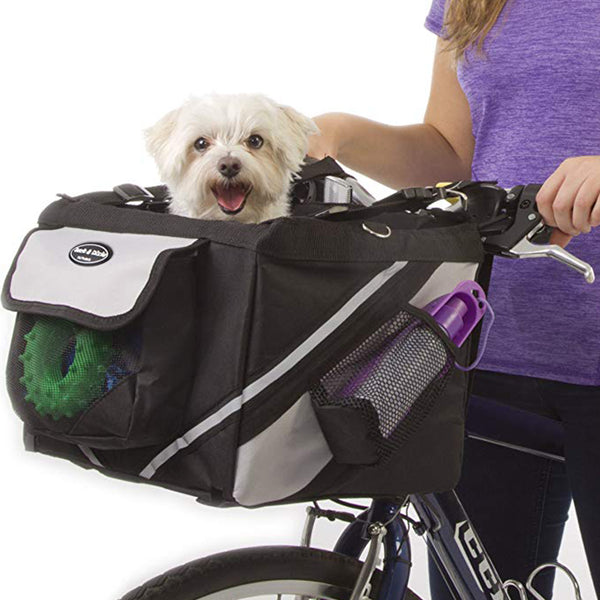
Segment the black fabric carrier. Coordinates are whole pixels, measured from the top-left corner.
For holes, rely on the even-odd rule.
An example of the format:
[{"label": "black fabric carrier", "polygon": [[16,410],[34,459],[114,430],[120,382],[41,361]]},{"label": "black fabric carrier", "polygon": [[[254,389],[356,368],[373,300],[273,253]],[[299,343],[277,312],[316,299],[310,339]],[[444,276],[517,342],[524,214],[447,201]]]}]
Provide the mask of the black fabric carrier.
[{"label": "black fabric carrier", "polygon": [[[5,283],[2,303],[17,314],[8,367],[8,388],[14,408],[24,422],[27,447],[115,476],[154,484],[194,495],[207,504],[253,506],[340,497],[399,497],[409,493],[449,490],[456,485],[460,470],[469,375],[454,367],[474,359],[473,339],[458,349],[422,307],[468,278],[486,285],[489,269],[475,225],[453,214],[413,212],[415,207],[394,199],[333,215],[287,217],[256,225],[190,219],[133,207],[127,190],[62,198],[48,206],[21,247]],[[167,192],[159,187],[148,190],[160,200]]]}]

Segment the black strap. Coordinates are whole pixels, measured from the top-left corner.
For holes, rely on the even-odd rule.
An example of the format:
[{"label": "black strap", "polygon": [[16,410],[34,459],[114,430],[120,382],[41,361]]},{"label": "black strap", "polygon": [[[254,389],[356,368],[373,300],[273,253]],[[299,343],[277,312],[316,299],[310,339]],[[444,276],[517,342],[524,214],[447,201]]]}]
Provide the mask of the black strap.
[{"label": "black strap", "polygon": [[[431,188],[410,188],[406,190],[401,190],[381,200],[376,202],[369,207],[352,209],[344,212],[328,213],[318,216],[320,218],[332,221],[343,221],[361,219],[376,216],[385,212],[397,212],[402,211],[417,212],[426,208],[434,199]],[[436,215],[445,215],[450,217],[451,222],[465,221],[464,217],[456,218],[459,216],[454,213],[449,213],[440,209],[428,209],[428,213]]]},{"label": "black strap", "polygon": [[[125,183],[114,187],[112,194],[99,192],[94,194],[96,201],[102,204],[108,204],[118,206],[137,204],[138,208],[147,208],[151,210],[161,210],[168,204],[169,194],[166,186],[154,186],[146,188],[130,183]],[[349,176],[335,160],[328,156],[320,160],[306,156],[305,163],[299,172],[295,184],[323,178],[327,176],[336,176],[344,178]]]},{"label": "black strap", "polygon": [[[114,195],[98,193],[98,201],[103,204],[112,204],[116,206],[139,202],[145,205],[157,206],[158,203],[164,204],[168,198],[168,189],[164,186],[155,186],[146,188],[130,183],[124,183],[113,188]],[[328,156],[320,160],[315,159],[307,156],[295,182],[309,181],[329,176],[347,177],[349,176],[335,160]]]},{"label": "black strap", "polygon": [[92,201],[99,204],[123,207],[130,207],[158,212],[164,212],[170,203],[170,198],[167,186],[153,186],[146,188],[130,183],[126,183],[114,187],[112,192],[94,192],[71,198],[61,195],[61,197],[74,202],[81,201]]}]

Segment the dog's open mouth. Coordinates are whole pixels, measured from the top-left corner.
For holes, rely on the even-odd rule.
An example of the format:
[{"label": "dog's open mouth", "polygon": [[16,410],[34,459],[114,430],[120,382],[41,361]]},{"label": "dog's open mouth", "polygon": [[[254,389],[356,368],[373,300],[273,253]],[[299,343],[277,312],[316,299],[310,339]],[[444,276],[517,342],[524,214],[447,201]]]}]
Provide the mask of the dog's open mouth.
[{"label": "dog's open mouth", "polygon": [[217,184],[211,188],[216,198],[220,208],[225,213],[229,215],[239,214],[245,206],[246,200],[252,189],[251,185],[243,184],[239,184],[227,185]]}]

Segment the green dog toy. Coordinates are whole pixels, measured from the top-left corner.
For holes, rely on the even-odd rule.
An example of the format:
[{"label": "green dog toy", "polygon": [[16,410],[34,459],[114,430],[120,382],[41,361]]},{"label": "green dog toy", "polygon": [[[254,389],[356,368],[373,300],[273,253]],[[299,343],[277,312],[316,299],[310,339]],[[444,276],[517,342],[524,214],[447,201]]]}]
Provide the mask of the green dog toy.
[{"label": "green dog toy", "polygon": [[[38,413],[44,416],[49,415],[55,420],[65,417],[72,417],[85,409],[102,393],[113,352],[111,334],[87,329],[61,319],[45,320],[38,320],[29,333],[24,336],[26,343],[24,352],[19,358],[24,368],[24,375],[20,380],[27,392],[25,400],[33,402]],[[75,344],[72,361],[64,373],[63,358],[74,338]]]}]

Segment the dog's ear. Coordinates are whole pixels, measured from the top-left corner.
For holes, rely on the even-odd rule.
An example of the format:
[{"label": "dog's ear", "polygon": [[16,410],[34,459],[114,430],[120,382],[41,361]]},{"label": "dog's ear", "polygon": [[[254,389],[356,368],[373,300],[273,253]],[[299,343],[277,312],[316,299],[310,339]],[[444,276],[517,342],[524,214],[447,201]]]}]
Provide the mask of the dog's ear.
[{"label": "dog's ear", "polygon": [[290,126],[298,130],[303,136],[307,136],[319,133],[319,129],[313,120],[287,105],[279,105],[280,109],[288,120],[289,120]]},{"label": "dog's ear", "polygon": [[282,137],[279,142],[280,146],[277,151],[281,159],[291,173],[296,173],[300,168],[305,158],[308,148],[308,136],[319,133],[319,130],[314,121],[299,112],[290,106],[282,105],[278,105],[278,109],[281,111]]},{"label": "dog's ear", "polygon": [[156,123],[152,126],[146,129],[144,133],[146,142],[146,147],[149,152],[155,159],[167,142],[175,126],[179,109],[175,109],[165,115]]},{"label": "dog's ear", "polygon": [[183,165],[184,157],[179,155],[176,149],[172,147],[170,143],[179,115],[180,109],[175,109],[166,114],[156,123],[144,131],[147,151],[152,155],[156,162],[162,178],[168,180],[177,174]]}]

